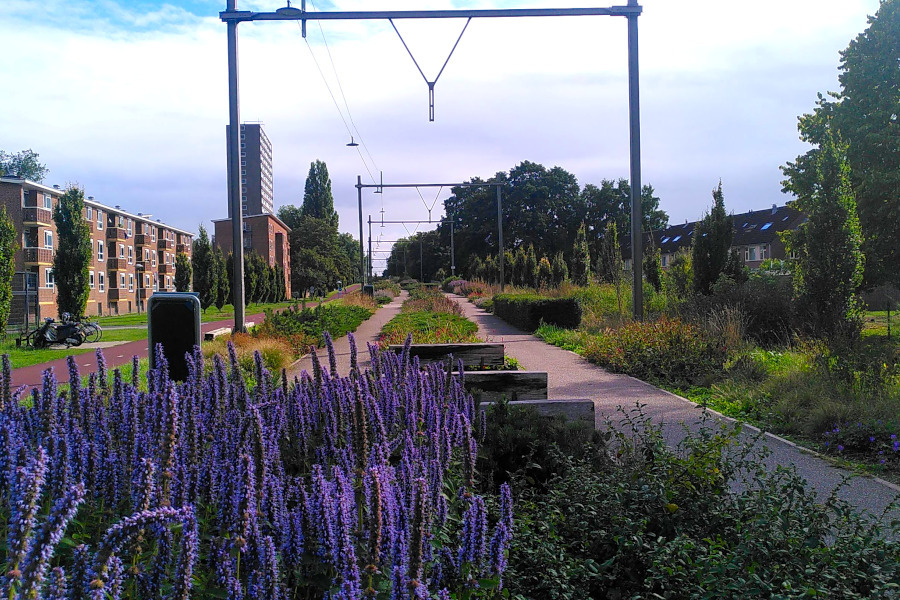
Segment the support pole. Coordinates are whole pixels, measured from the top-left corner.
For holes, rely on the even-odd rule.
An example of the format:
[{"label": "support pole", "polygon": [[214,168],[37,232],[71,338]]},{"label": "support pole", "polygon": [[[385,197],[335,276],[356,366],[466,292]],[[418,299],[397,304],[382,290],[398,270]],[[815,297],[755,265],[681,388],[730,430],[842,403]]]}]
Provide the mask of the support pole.
[{"label": "support pole", "polygon": [[[237,21],[227,21],[228,60],[229,114],[228,158],[227,163],[229,205],[232,229],[233,275],[231,286],[233,294],[234,320],[234,332],[245,332],[243,230],[241,195],[240,158],[240,131],[239,94]],[[227,0],[228,11],[236,11],[236,0]]]},{"label": "support pole", "polygon": [[372,281],[373,277],[372,270],[372,223],[371,214],[368,217],[368,234],[369,232],[368,241],[368,273],[369,281]]},{"label": "support pole", "polygon": [[[643,320],[643,286],[642,271],[643,255],[641,189],[640,120],[638,42],[638,14],[629,14],[627,18],[628,22],[628,58],[630,145],[631,196],[631,226],[633,289],[633,318],[638,321]],[[628,6],[637,6],[637,0],[628,0]]]},{"label": "support pole", "polygon": [[423,248],[424,236],[420,236],[420,282],[425,284],[424,277],[424,255]]},{"label": "support pole", "polygon": [[498,251],[500,275],[500,291],[503,292],[505,283],[504,270],[504,261],[505,263],[503,236],[502,207],[502,186],[498,185],[496,187],[496,193],[498,217],[498,241],[499,249]]},{"label": "support pole", "polygon": [[358,175],[358,180],[357,184],[358,196],[359,224],[359,248],[360,252],[359,273],[360,281],[362,286],[366,285],[365,268],[364,241],[363,238],[363,223],[362,200],[362,189],[361,176]]},{"label": "support pole", "polygon": [[456,267],[455,262],[455,244],[454,240],[455,226],[455,215],[451,220],[451,273],[454,277],[456,275],[455,271]]}]

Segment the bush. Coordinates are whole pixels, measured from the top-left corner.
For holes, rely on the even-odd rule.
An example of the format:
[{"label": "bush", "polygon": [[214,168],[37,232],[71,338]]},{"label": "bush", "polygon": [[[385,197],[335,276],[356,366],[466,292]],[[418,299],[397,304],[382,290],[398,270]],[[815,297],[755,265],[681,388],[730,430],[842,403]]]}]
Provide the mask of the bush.
[{"label": "bush", "polygon": [[245,376],[251,376],[255,372],[254,353],[259,351],[265,368],[271,372],[278,373],[284,368],[290,365],[299,352],[287,339],[256,335],[254,336],[239,333],[228,336],[222,336],[202,345],[202,351],[205,358],[210,359],[215,355],[221,355],[224,360],[228,361],[228,352],[227,345],[229,341],[233,344],[241,370]]},{"label": "bush", "polygon": [[586,335],[584,341],[584,357],[615,372],[625,373],[643,380],[678,386],[686,386],[708,383],[722,374],[728,355],[726,348],[709,342],[699,328],[679,320],[664,317],[654,322],[631,322],[619,328],[606,330],[596,335]]},{"label": "bush", "polygon": [[381,279],[383,280],[376,281],[373,285],[375,291],[387,291],[393,294],[395,297],[400,295],[402,288],[395,282],[388,279]]},{"label": "bush", "polygon": [[582,313],[581,305],[576,298],[550,298],[533,294],[498,294],[493,297],[494,314],[509,323],[521,329],[531,332],[535,331],[540,326],[541,322],[565,328],[577,328],[581,321]]},{"label": "bush", "polygon": [[[896,584],[900,577],[900,548],[883,539],[886,532],[853,513],[849,506],[832,496],[823,505],[795,472],[783,469],[772,471],[764,466],[764,456],[742,454],[739,429],[707,428],[686,437],[675,449],[667,448],[659,431],[639,418],[622,423],[627,435],[608,428],[609,450],[578,459],[550,445],[559,439],[532,438],[531,452],[546,451],[553,468],[541,486],[533,483],[536,465],[526,465],[511,477],[516,504],[516,536],[510,551],[508,575],[505,579],[511,597],[533,600],[575,600],[609,598],[664,598],[684,600],[716,598],[896,598]],[[751,486],[745,478],[756,477]]]},{"label": "bush", "polygon": [[477,325],[461,316],[448,313],[440,313],[425,311],[415,311],[413,312],[402,312],[396,316],[383,327],[379,342],[383,347],[392,344],[403,344],[408,334],[412,334],[414,343],[459,343],[478,342],[477,334]]},{"label": "bush", "polygon": [[279,312],[267,310],[265,320],[253,330],[258,335],[285,339],[298,351],[305,352],[310,344],[321,348],[324,344],[323,332],[327,331],[333,338],[337,338],[355,330],[364,321],[374,314],[373,309],[347,302],[347,297],[340,303],[332,303],[319,305],[314,308],[301,308],[296,305]]}]

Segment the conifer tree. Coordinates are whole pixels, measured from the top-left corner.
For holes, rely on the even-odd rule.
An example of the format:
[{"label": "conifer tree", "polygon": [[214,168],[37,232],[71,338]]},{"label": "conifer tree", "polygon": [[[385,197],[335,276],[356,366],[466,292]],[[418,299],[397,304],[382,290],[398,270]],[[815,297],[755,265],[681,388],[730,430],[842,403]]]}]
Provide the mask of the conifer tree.
[{"label": "conifer tree", "polygon": [[712,193],[714,202],[712,208],[697,225],[693,235],[692,258],[695,292],[709,295],[711,286],[716,282],[725,269],[728,260],[734,233],[732,217],[726,213],[721,180],[718,186]]},{"label": "conifer tree", "polygon": [[174,280],[176,291],[181,292],[189,292],[191,287],[192,271],[190,259],[187,254],[182,252],[176,256],[175,271],[175,275]]},{"label": "conifer tree", "polygon": [[92,257],[92,247],[90,239],[90,227],[84,217],[84,191],[76,187],[70,187],[59,199],[53,213],[53,218],[57,230],[58,240],[53,269],[55,282],[57,289],[57,301],[59,314],[68,313],[77,318],[83,316],[89,295],[89,269]]},{"label": "conifer tree", "polygon": [[15,253],[17,249],[16,230],[13,222],[7,213],[5,207],[0,207],[0,338],[5,336],[11,310],[12,296],[12,279],[15,269]]},{"label": "conifer tree", "polygon": [[539,281],[537,280],[538,272],[538,263],[533,244],[529,243],[526,253],[525,273],[524,273],[526,285],[535,288],[539,287]]},{"label": "conifer tree", "polygon": [[214,304],[218,295],[218,271],[215,264],[213,252],[206,229],[201,225],[199,229],[198,238],[193,242],[192,261],[193,291],[197,293],[203,310]]},{"label": "conifer tree", "polygon": [[573,281],[576,285],[583,286],[588,285],[590,273],[590,253],[588,243],[586,237],[586,227],[584,222],[582,222],[577,232],[573,251],[572,266],[571,272]]}]

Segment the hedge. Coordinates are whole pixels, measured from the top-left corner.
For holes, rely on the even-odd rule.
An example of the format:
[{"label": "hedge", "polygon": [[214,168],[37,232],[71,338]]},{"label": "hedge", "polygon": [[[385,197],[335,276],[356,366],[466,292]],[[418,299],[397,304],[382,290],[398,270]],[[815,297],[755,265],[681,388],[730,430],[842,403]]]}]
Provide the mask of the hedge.
[{"label": "hedge", "polygon": [[510,324],[527,331],[532,332],[538,328],[541,322],[565,328],[576,328],[580,324],[582,316],[582,307],[576,298],[549,298],[534,294],[498,294],[493,297],[493,304],[494,314]]}]

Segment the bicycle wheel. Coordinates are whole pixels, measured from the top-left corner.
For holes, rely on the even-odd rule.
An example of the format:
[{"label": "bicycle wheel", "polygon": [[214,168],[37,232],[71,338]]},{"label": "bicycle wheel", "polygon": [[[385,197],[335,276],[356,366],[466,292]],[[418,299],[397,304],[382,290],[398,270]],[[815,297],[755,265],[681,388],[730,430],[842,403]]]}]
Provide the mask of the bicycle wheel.
[{"label": "bicycle wheel", "polygon": [[97,342],[101,339],[102,334],[102,330],[98,324],[94,323],[90,323],[84,327],[83,331],[85,339],[85,341],[90,343]]}]

